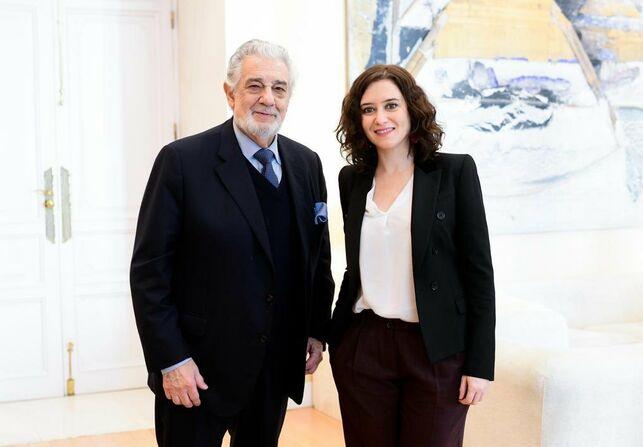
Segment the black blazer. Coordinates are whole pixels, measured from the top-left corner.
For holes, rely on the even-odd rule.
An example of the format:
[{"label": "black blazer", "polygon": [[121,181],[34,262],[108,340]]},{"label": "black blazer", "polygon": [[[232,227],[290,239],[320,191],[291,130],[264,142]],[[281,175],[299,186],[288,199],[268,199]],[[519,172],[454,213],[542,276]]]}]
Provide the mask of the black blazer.
[{"label": "black blazer", "polygon": [[[161,370],[190,356],[194,359],[210,389],[200,392],[206,405],[218,414],[229,414],[239,409],[251,392],[262,365],[270,330],[271,306],[274,283],[274,269],[266,226],[246,161],[234,134],[232,120],[199,134],[176,141],[163,148],[157,156],[145,192],[140,210],[130,274],[131,289],[134,309],[152,389],[163,397]],[[326,340],[334,287],[330,269],[330,250],[327,224],[315,224],[314,209],[315,202],[326,202],[327,196],[321,162],[316,153],[296,142],[279,135],[279,149],[292,200],[299,234],[300,254],[304,268],[303,291],[304,312],[299,337],[296,363],[300,371],[289,395],[298,402],[302,400],[307,336]]]},{"label": "black blazer", "polygon": [[[463,374],[493,380],[495,341],[495,304],[494,281],[487,226],[480,185],[474,161],[470,156],[438,153],[433,160],[415,167],[413,185],[411,228],[412,248],[412,260],[417,308],[426,351],[431,363],[466,350],[466,360]],[[344,223],[347,266],[334,312],[330,342],[331,348],[338,343],[354,315],[352,309],[357,299],[360,288],[359,253],[361,229],[367,192],[372,188],[373,171],[360,173],[352,166],[346,166],[339,173],[339,184]]]}]

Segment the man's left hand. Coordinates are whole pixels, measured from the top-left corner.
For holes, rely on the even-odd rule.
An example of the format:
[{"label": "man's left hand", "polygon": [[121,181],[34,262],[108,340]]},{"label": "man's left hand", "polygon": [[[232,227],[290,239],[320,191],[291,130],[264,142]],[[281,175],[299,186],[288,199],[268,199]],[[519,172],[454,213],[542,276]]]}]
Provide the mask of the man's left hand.
[{"label": "man's left hand", "polygon": [[305,374],[311,374],[315,372],[319,364],[323,358],[323,346],[321,342],[314,338],[310,337],[308,338],[307,349],[308,357],[306,363]]},{"label": "man's left hand", "polygon": [[481,402],[490,384],[490,381],[486,379],[463,375],[461,379],[461,383],[459,391],[459,402],[464,405],[474,405]]}]

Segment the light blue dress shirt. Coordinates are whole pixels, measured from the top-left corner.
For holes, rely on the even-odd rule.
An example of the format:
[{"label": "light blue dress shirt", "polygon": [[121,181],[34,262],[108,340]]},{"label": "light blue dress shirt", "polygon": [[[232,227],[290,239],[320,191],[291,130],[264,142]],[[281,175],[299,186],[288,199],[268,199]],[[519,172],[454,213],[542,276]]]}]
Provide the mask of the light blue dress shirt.
[{"label": "light blue dress shirt", "polygon": [[[261,162],[254,157],[255,152],[263,148],[255,142],[239,129],[233,121],[234,132],[243,154],[260,173],[263,169]],[[278,180],[281,181],[282,175],[282,168],[278,148],[278,137],[276,134],[271,144],[266,148],[273,152],[275,156],[271,163]]]},{"label": "light blue dress shirt", "polygon": [[[255,142],[239,129],[233,121],[233,127],[235,135],[244,156],[259,172],[262,172],[263,167],[260,161],[254,158],[254,154],[262,148]],[[275,154],[275,158],[271,161],[273,169],[279,181],[281,181],[282,175],[282,169],[281,162],[278,150],[277,136],[276,134],[271,144],[267,148]],[[188,358],[161,370],[162,374],[165,374],[176,369],[188,362],[192,358]]]}]

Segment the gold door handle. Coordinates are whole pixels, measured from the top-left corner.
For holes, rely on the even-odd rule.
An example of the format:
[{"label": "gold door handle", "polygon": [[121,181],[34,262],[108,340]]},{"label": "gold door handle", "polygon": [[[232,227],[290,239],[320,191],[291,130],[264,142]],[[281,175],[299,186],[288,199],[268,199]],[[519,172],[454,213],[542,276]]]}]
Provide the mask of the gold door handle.
[{"label": "gold door handle", "polygon": [[55,244],[54,209],[54,203],[53,199],[54,195],[53,180],[53,172],[51,167],[44,172],[44,189],[36,190],[43,194],[45,199],[43,203],[45,210],[45,234],[48,241]]}]

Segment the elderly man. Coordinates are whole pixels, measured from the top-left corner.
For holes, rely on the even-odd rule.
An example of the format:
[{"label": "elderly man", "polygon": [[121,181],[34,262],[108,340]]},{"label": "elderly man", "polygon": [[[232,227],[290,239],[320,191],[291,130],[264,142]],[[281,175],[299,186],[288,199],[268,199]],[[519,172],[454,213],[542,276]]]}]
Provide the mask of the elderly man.
[{"label": "elderly man", "polygon": [[131,268],[131,287],[135,314],[149,375],[149,385],[156,395],[156,434],[159,446],[219,446],[226,431],[230,431],[232,447],[276,446],[286,411],[288,397],[301,403],[305,375],[314,372],[322,357],[334,287],[330,271],[330,254],[326,210],[326,187],[318,154],[300,144],[277,133],[285,116],[293,87],[289,56],[282,47],[257,39],[245,43],[231,56],[224,88],[234,118],[205,132],[176,141],[162,148],[154,164],[141,205]]}]

